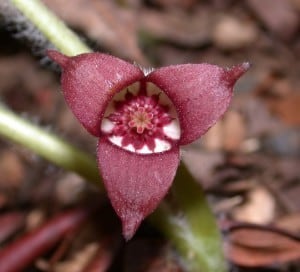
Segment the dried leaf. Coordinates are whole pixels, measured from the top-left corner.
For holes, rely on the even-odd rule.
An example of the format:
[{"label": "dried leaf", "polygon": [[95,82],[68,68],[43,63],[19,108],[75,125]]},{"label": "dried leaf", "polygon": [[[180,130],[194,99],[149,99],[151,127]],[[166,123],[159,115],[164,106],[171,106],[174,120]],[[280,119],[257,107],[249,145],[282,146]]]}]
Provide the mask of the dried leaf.
[{"label": "dried leaf", "polygon": [[83,272],[105,272],[109,268],[112,263],[113,259],[117,252],[120,246],[121,237],[115,233],[112,234],[114,235],[110,235],[110,236],[103,239],[98,243],[98,249],[87,265],[82,271]]},{"label": "dried leaf", "polygon": [[239,112],[233,111],[231,110],[226,113],[224,117],[223,124],[223,141],[224,149],[227,151],[236,151],[240,148],[242,143],[245,138],[246,134],[246,127],[245,122],[243,118]]},{"label": "dried leaf", "polygon": [[288,231],[296,233],[300,233],[300,211],[278,218],[275,222],[275,226],[277,226],[277,227],[285,230]]},{"label": "dried leaf", "polygon": [[90,243],[82,248],[82,249],[69,259],[63,262],[60,262],[55,265],[55,271],[58,272],[80,272],[86,266],[88,262],[95,254],[97,250],[98,246],[96,243]]},{"label": "dried leaf", "polygon": [[300,114],[299,110],[300,100],[300,94],[299,94],[295,92],[295,93],[289,95],[281,98],[279,99],[273,99],[268,101],[269,106],[270,104],[271,111],[272,111],[282,119],[286,124],[295,126],[299,126],[300,124]]},{"label": "dried leaf", "polygon": [[263,187],[259,186],[254,189],[250,191],[247,198],[245,203],[241,206],[237,207],[232,211],[232,215],[236,220],[245,222],[258,223],[262,224],[269,223],[274,219],[275,213],[275,209],[276,205],[274,197],[270,193],[270,192]]},{"label": "dried leaf", "polygon": [[270,228],[251,225],[241,225],[238,227],[231,228],[224,245],[225,249],[225,253],[230,260],[238,265],[254,267],[263,266],[269,266],[278,263],[288,262],[298,260],[300,257],[300,237],[296,237],[277,229]]},{"label": "dried leaf", "polygon": [[208,10],[203,7],[202,9],[198,9],[194,14],[187,14],[182,12],[174,11],[160,12],[154,11],[147,9],[143,9],[139,15],[138,14],[138,18],[140,25],[140,29],[152,35],[156,38],[171,42],[186,47],[195,47],[200,46],[206,44],[210,41],[211,37],[211,33],[214,17],[210,16]]},{"label": "dried leaf", "polygon": [[0,253],[0,271],[13,272],[18,271],[22,271],[39,256],[43,254],[59,241],[63,236],[77,228],[82,223],[87,219],[88,211],[84,209],[73,209],[73,210],[60,214],[37,229],[25,235],[1,250]]},{"label": "dried leaf", "polygon": [[21,184],[22,184],[23,178],[25,175],[25,168],[22,161],[18,155],[17,153],[13,152],[13,150],[6,150],[2,152],[0,152],[0,188],[9,189],[15,189],[20,188]]},{"label": "dried leaf", "polygon": [[23,227],[25,220],[24,214],[20,212],[8,212],[4,214],[1,214],[0,217],[0,242],[4,241],[18,230]]},{"label": "dried leaf", "polygon": [[283,0],[263,0],[265,1],[257,0],[247,0],[247,2],[250,7],[267,28],[273,32],[281,38],[286,40],[290,40],[295,35],[299,25],[299,17],[296,11],[292,7],[289,1]]},{"label": "dried leaf", "polygon": [[254,24],[249,21],[242,20],[231,15],[229,16],[222,16],[218,21],[215,26],[213,30],[212,38],[215,45],[222,50],[235,50],[252,45],[257,39],[258,31],[255,24]]},{"label": "dried leaf", "polygon": [[[125,260],[124,271],[137,272],[174,272],[183,272],[182,268],[180,267],[175,258],[170,247],[165,245],[160,241],[151,239],[151,240],[147,239],[142,240],[136,240],[129,244],[126,250]],[[136,252],[139,252],[139,258],[137,258]]]}]

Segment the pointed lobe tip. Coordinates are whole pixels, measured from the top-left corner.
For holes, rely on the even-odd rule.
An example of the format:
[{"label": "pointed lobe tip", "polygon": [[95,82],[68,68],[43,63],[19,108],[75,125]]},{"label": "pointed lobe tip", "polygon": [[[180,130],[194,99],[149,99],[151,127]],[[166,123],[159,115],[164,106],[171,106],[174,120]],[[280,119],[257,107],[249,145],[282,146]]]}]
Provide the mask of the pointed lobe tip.
[{"label": "pointed lobe tip", "polygon": [[126,240],[131,239],[144,218],[153,212],[167,193],[174,179],[179,162],[179,146],[174,146],[171,150],[160,153],[144,155],[132,153],[113,144],[106,137],[100,137],[98,143],[98,148],[97,153],[99,169],[102,175],[104,184],[113,207],[122,222],[123,230],[123,235]]},{"label": "pointed lobe tip", "polygon": [[70,58],[67,56],[55,50],[47,50],[47,52],[46,53],[48,57],[57,63],[63,68],[67,65],[67,61],[68,62]]},{"label": "pointed lobe tip", "polygon": [[131,240],[132,236],[133,237],[141,223],[143,219],[144,219],[142,215],[134,213],[132,214],[126,218],[122,219],[122,231],[124,239],[127,241]]},{"label": "pointed lobe tip", "polygon": [[253,65],[249,62],[245,62],[240,65],[244,68],[245,72],[246,71]]},{"label": "pointed lobe tip", "polygon": [[248,62],[244,62],[244,63],[239,64],[232,67],[228,69],[225,69],[226,75],[226,81],[230,84],[228,85],[233,86],[236,82],[244,73],[248,71],[248,70],[251,66],[252,65]]},{"label": "pointed lobe tip", "polygon": [[240,71],[240,74],[237,76],[239,77],[241,76],[251,68],[252,64],[249,62],[246,62],[242,63],[234,67],[239,67],[236,69]]}]

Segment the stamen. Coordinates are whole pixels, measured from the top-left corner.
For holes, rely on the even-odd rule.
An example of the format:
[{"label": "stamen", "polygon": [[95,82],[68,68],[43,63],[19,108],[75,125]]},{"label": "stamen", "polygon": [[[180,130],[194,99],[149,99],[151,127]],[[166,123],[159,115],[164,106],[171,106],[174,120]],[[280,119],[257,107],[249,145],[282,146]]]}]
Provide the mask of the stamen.
[{"label": "stamen", "polygon": [[135,152],[141,154],[148,154],[166,151],[170,149],[179,140],[180,134],[180,129],[177,114],[173,104],[167,96],[155,85],[151,83],[144,83],[136,82],[123,90],[114,97],[108,107],[101,125],[102,134],[107,136],[108,140],[112,143],[131,152]]}]

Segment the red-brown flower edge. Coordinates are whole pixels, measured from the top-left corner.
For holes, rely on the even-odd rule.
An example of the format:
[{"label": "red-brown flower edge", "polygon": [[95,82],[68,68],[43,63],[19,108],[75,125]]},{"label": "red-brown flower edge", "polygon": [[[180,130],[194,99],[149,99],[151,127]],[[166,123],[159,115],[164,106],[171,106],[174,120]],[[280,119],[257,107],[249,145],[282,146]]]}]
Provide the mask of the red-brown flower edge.
[{"label": "red-brown flower edge", "polygon": [[234,83],[249,69],[249,63],[243,63],[228,69],[209,64],[194,64],[174,65],[146,72],[139,67],[115,57],[99,53],[87,53],[72,57],[68,57],[56,51],[50,50],[47,55],[60,65],[63,71],[61,80],[64,97],[69,106],[79,121],[90,133],[98,138],[98,146],[97,150],[98,164],[104,183],[113,207],[122,221],[124,238],[128,240],[132,237],[142,220],[154,210],[168,191],[174,178],[180,160],[179,147],[190,143],[201,137],[224,113],[228,107],[231,99]]}]

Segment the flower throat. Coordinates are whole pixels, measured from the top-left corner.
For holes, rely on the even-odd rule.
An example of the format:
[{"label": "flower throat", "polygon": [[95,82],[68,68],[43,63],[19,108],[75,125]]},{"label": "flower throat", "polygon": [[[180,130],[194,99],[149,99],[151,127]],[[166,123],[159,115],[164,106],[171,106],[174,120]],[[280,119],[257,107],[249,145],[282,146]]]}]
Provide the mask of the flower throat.
[{"label": "flower throat", "polygon": [[124,89],[113,97],[105,112],[101,126],[101,130],[108,140],[114,144],[129,151],[144,154],[148,154],[162,152],[170,150],[180,137],[180,130],[178,118],[173,104],[167,96],[155,85],[149,82],[143,83],[137,82]]}]

